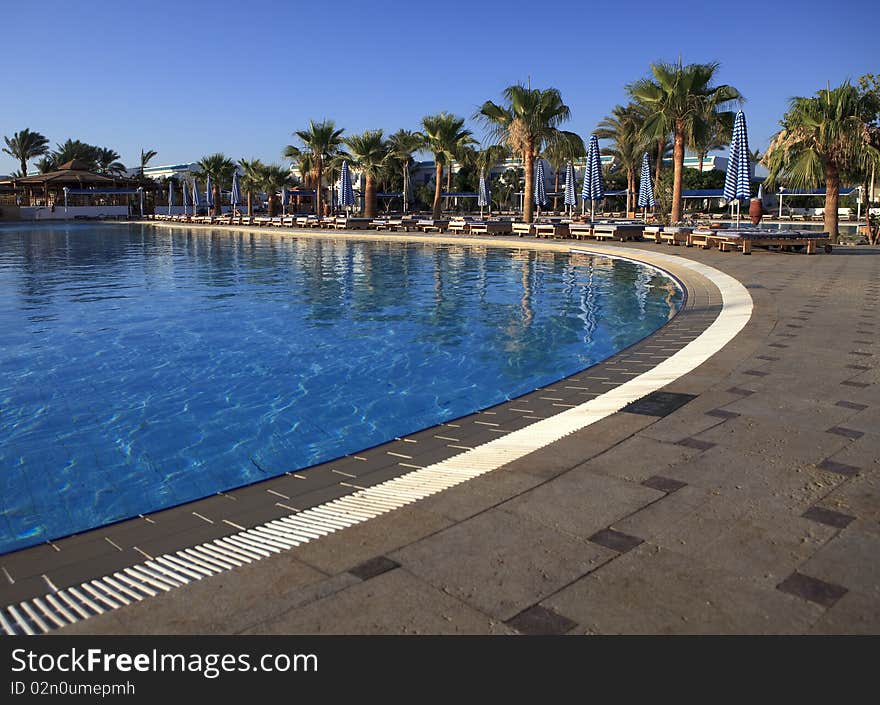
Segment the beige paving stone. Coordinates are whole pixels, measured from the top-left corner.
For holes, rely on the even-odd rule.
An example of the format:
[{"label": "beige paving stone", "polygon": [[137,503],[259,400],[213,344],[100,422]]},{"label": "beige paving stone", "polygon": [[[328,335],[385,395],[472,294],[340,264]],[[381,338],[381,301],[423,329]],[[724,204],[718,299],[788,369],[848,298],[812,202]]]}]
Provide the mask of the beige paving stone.
[{"label": "beige paving stone", "polygon": [[831,635],[840,634],[875,635],[880,634],[880,611],[877,607],[877,595],[868,595],[855,591],[851,591],[846,594],[831,608],[826,611],[812,628],[811,633]]},{"label": "beige paving stone", "polygon": [[363,582],[358,582],[325,598],[261,622],[246,630],[244,634],[334,634],[338,635],[381,634],[413,635],[424,634],[503,634],[513,633],[504,624],[477,611],[401,569],[395,569]]},{"label": "beige paving stone", "polygon": [[326,573],[332,574],[347,570],[371,558],[388,553],[452,524],[452,520],[423,508],[420,504],[413,504],[387,513],[295,548],[293,552],[296,557]]},{"label": "beige paving stone", "polygon": [[634,482],[640,482],[654,475],[663,475],[665,469],[685,462],[699,453],[696,449],[656,440],[637,434],[576,468],[599,474],[611,476]]},{"label": "beige paving stone", "polygon": [[746,579],[709,566],[696,559],[646,543],[545,600],[542,604],[579,623],[585,632],[601,633],[696,634],[753,634],[802,633],[808,630],[821,614],[821,608],[773,589],[757,587]]},{"label": "beige paving stone", "polygon": [[559,531],[585,540],[601,529],[653,502],[665,496],[660,491],[615,478],[592,473],[583,467],[568,472],[502,505],[504,510],[527,517]]},{"label": "beige paving stone", "polygon": [[695,508],[709,500],[710,494],[708,490],[689,485],[620,520],[614,522],[610,527],[616,530],[645,539],[650,539],[670,526],[693,512]]},{"label": "beige paving stone", "polygon": [[613,556],[613,551],[560,533],[526,517],[495,509],[458,524],[390,555],[408,570],[437,588],[498,619],[506,620],[582,575],[594,569]]},{"label": "beige paving stone", "polygon": [[875,599],[880,599],[880,534],[861,531],[850,526],[820,549],[811,559],[798,568],[799,572],[871,596]]}]

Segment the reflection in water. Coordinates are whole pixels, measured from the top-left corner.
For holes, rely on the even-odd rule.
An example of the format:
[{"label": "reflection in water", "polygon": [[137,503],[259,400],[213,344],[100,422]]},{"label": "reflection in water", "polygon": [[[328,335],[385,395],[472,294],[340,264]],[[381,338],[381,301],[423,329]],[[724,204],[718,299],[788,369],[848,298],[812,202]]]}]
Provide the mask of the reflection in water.
[{"label": "reflection in water", "polygon": [[424,243],[360,242],[345,238],[299,240],[265,235],[154,229],[140,226],[69,223],[20,228],[0,226],[0,504],[0,553],[328,460],[516,396],[589,366],[657,329],[679,305],[680,293],[667,278],[629,262],[560,253]]}]

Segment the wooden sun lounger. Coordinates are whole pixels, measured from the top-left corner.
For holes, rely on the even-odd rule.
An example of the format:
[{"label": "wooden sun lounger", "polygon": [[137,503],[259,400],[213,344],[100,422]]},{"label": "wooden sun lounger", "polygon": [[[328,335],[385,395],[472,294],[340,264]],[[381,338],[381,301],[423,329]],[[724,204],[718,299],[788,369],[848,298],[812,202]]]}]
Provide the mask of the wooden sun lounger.
[{"label": "wooden sun lounger", "polygon": [[579,240],[592,237],[593,231],[593,227],[591,223],[577,223],[573,222],[568,225],[569,235],[572,237]]},{"label": "wooden sun lounger", "polygon": [[344,216],[342,217],[337,217],[335,221],[335,229],[369,229],[372,219],[359,217],[350,217]]},{"label": "wooden sun lounger", "polygon": [[627,223],[597,223],[593,225],[593,237],[599,240],[610,239],[616,239],[620,241],[641,239],[644,231],[644,226],[639,224]]},{"label": "wooden sun lounger", "polygon": [[475,222],[470,224],[470,233],[474,235],[480,234],[493,235],[511,234],[512,230],[510,221],[486,221],[484,222]]},{"label": "wooden sun lounger", "polygon": [[692,230],[691,228],[675,227],[664,227],[658,234],[659,242],[664,242],[671,245],[679,245],[690,246]]},{"label": "wooden sun lounger", "polygon": [[545,238],[562,239],[568,237],[569,233],[569,225],[564,223],[536,223],[534,226],[534,233],[536,237]]},{"label": "wooden sun lounger", "polygon": [[779,231],[771,230],[742,230],[738,231],[719,231],[710,236],[713,245],[723,252],[738,249],[745,255],[751,254],[752,248],[756,246],[763,247],[775,246],[787,249],[793,247],[804,247],[805,254],[815,254],[821,245],[827,253],[831,251],[830,237],[828,233],[812,231],[784,230]]},{"label": "wooden sun lounger", "polygon": [[662,243],[661,234],[664,230],[664,226],[660,225],[647,225],[644,230],[644,238],[653,240],[653,241],[658,244]]},{"label": "wooden sun lounger", "polygon": [[435,230],[440,233],[444,233],[447,229],[449,225],[449,220],[419,219],[416,224],[417,228],[427,233]]},{"label": "wooden sun lounger", "polygon": [[528,235],[534,235],[534,224],[530,223],[518,222],[513,222],[511,226],[512,233],[520,237]]}]

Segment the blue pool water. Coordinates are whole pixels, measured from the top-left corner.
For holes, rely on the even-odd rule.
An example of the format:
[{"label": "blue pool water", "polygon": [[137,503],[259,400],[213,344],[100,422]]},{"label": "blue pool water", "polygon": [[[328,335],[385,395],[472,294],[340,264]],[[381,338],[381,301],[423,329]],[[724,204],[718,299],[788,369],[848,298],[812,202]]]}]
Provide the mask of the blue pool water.
[{"label": "blue pool water", "polygon": [[582,369],[635,342],[665,323],[680,304],[681,294],[669,278],[625,260],[454,245],[361,242],[349,238],[284,240],[260,235],[192,232],[123,224],[72,223],[0,229],[0,553],[177,504],[325,461],[515,397]]}]

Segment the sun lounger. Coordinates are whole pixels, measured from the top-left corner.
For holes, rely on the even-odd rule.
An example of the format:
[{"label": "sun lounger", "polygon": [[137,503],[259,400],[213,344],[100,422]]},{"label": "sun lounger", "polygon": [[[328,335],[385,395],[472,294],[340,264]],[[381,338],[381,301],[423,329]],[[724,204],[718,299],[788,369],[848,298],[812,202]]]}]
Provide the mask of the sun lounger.
[{"label": "sun lounger", "polygon": [[653,241],[658,244],[662,243],[661,234],[664,230],[664,226],[660,225],[649,225],[644,228],[644,237]]},{"label": "sun lounger", "polygon": [[534,223],[534,233],[536,237],[545,238],[562,239],[568,237],[569,233],[569,225],[562,223]]},{"label": "sun lounger", "polygon": [[641,239],[644,231],[644,225],[632,223],[597,223],[593,225],[593,231],[592,236],[599,240],[612,239],[616,239],[620,241]]},{"label": "sun lounger", "polygon": [[452,219],[449,223],[448,230],[456,234],[468,233],[471,220],[467,218],[463,219]]},{"label": "sun lounger", "polygon": [[692,228],[671,226],[664,226],[658,234],[659,242],[664,242],[673,246],[681,245],[690,246],[690,237],[692,232]]},{"label": "sun lounger", "polygon": [[518,222],[513,222],[511,226],[512,233],[520,237],[527,235],[534,235],[534,224],[530,223]]},{"label": "sun lounger", "polygon": [[447,229],[449,225],[450,220],[419,219],[416,224],[417,228],[427,233],[435,230],[440,233],[444,233]]},{"label": "sun lounger", "polygon": [[341,216],[335,219],[335,229],[355,229],[364,230],[369,229],[372,218],[355,217]]},{"label": "sun lounger", "polygon": [[470,224],[470,234],[477,235],[481,234],[492,235],[510,234],[512,231],[510,221],[477,221]]},{"label": "sun lounger", "polygon": [[804,249],[805,254],[815,254],[821,245],[827,253],[831,251],[831,247],[829,234],[824,232],[796,230],[763,230],[752,229],[744,230],[718,231],[711,236],[713,243],[721,251],[725,252],[729,250],[739,249],[743,254],[751,254],[752,247],[778,247],[784,250],[789,250],[794,247]]}]

